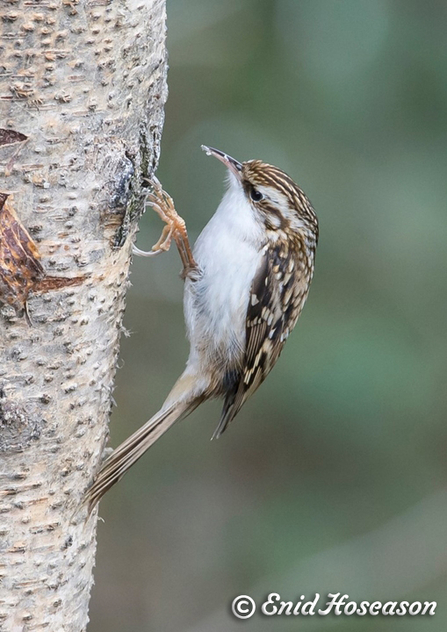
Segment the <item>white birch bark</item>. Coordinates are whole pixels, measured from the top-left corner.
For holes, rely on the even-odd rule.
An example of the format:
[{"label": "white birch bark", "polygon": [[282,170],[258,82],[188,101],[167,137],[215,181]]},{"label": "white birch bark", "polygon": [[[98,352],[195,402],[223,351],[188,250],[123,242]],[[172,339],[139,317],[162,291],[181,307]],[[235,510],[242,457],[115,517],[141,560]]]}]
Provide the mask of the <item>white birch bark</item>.
[{"label": "white birch bark", "polygon": [[[0,297],[0,630],[11,631],[45,630],[78,632],[86,628],[95,549],[96,513],[87,522],[85,512],[75,512],[98,467],[105,446],[129,268],[131,245],[142,204],[142,175],[151,176],[157,163],[166,94],[165,0],[0,0],[0,129],[0,193],[10,193],[0,218],[14,217],[18,250],[28,234],[33,241],[16,259],[8,254],[10,232],[0,226],[0,244],[5,258]],[[23,299],[28,291],[28,319],[22,313]]]}]

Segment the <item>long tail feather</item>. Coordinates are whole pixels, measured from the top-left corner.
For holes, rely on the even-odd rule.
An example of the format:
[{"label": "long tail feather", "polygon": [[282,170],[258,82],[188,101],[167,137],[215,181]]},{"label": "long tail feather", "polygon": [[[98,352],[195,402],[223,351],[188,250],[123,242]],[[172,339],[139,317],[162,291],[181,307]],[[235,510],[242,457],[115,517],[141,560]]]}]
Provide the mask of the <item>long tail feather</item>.
[{"label": "long tail feather", "polygon": [[105,493],[124,476],[127,471],[146,451],[156,441],[177,421],[191,413],[200,403],[201,398],[196,398],[192,401],[184,401],[176,402],[167,408],[163,408],[118,447],[106,460],[103,464],[93,484],[87,492],[83,504],[87,504],[90,513]]}]

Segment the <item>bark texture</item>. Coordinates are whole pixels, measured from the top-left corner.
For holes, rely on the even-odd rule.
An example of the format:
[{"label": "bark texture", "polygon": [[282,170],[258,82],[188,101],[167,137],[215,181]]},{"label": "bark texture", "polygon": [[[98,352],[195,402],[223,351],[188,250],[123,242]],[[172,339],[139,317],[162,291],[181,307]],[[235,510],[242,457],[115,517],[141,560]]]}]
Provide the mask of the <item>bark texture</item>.
[{"label": "bark texture", "polygon": [[0,546],[0,629],[7,631],[47,630],[76,632],[86,629],[95,547],[96,514],[87,522],[85,512],[76,510],[99,465],[106,441],[133,236],[142,206],[143,176],[151,176],[157,162],[166,95],[165,0],[0,0],[2,36],[0,40]]}]

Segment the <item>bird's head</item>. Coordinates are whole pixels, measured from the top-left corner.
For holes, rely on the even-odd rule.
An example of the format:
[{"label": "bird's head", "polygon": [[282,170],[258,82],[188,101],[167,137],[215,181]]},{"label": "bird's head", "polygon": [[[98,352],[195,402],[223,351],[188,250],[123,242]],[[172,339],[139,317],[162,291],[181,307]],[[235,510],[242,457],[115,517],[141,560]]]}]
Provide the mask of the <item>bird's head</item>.
[{"label": "bird's head", "polygon": [[258,215],[265,223],[267,230],[281,230],[311,233],[317,241],[318,237],[318,221],[310,201],[297,184],[281,169],[259,160],[251,160],[244,162],[240,162],[220,150],[202,145],[202,149],[209,155],[216,157],[227,167],[232,176],[230,185],[241,187],[249,204]]}]

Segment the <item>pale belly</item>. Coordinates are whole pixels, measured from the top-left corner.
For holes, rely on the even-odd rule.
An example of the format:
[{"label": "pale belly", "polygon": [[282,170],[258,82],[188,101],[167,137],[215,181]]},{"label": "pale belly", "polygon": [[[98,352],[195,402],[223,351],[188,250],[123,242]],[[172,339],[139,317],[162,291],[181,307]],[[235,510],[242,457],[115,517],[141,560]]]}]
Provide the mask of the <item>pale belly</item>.
[{"label": "pale belly", "polygon": [[188,365],[196,362],[205,367],[210,361],[217,367],[230,364],[240,364],[245,348],[245,325],[251,284],[260,263],[261,254],[253,244],[243,239],[231,238],[224,226],[219,232],[206,227],[198,241],[193,254],[201,270],[201,277],[195,281],[187,280],[185,286],[185,318],[191,346],[191,353]]}]

